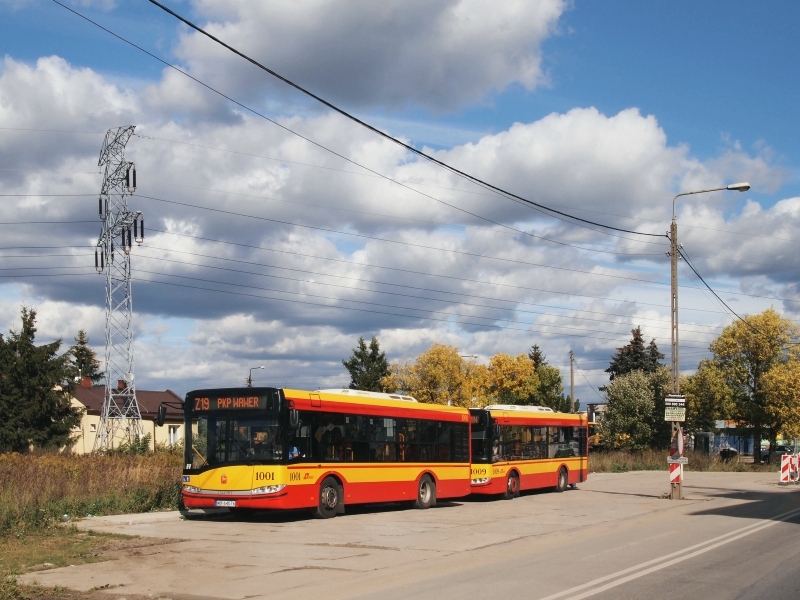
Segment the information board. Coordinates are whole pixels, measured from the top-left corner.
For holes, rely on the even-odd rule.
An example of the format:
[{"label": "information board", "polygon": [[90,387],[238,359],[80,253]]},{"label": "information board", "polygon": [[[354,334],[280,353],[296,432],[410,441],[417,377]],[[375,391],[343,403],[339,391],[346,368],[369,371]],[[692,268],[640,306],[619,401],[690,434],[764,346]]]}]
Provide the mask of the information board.
[{"label": "information board", "polygon": [[670,422],[684,422],[686,413],[685,404],[685,396],[677,394],[670,394],[665,397],[665,421]]}]

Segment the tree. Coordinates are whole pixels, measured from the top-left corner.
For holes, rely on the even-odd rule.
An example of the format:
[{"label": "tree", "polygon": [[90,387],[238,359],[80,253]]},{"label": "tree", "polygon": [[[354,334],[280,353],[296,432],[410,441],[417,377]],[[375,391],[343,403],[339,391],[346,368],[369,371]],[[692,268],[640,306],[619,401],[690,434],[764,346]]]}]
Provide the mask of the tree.
[{"label": "tree", "polygon": [[659,365],[659,361],[664,358],[664,354],[660,353],[654,339],[650,343],[645,349],[644,338],[639,326],[632,330],[632,339],[626,346],[617,349],[617,353],[612,358],[610,365],[605,371],[610,374],[609,380],[613,382],[615,377],[638,370],[648,373],[655,372]]},{"label": "tree", "polygon": [[76,344],[70,348],[70,353],[73,358],[73,362],[72,366],[77,377],[89,377],[93,384],[98,382],[103,379],[105,373],[99,372],[100,363],[96,358],[96,354],[88,345],[89,340],[84,330],[80,330],[78,336],[75,340]]},{"label": "tree", "polygon": [[383,391],[381,380],[388,374],[389,365],[384,352],[381,352],[377,338],[372,336],[368,349],[363,337],[359,337],[358,343],[349,360],[343,360],[342,363],[349,372],[351,380],[349,385],[350,389],[379,392]]},{"label": "tree", "polygon": [[533,345],[527,356],[534,365],[536,375],[539,381],[538,389],[524,404],[549,407],[556,411],[569,413],[572,408],[570,399],[564,396],[563,380],[559,369],[548,364],[546,356],[538,345]]},{"label": "tree", "polygon": [[62,340],[40,346],[34,346],[36,310],[22,307],[22,326],[19,332],[10,331],[7,339],[0,337],[0,356],[2,367],[0,374],[0,452],[25,452],[31,447],[56,448],[68,445],[73,441],[71,430],[81,422],[82,410],[71,406],[70,399],[71,383],[69,379],[71,354],[56,356]]},{"label": "tree", "polygon": [[797,356],[792,356],[789,360],[770,369],[764,376],[763,383],[765,395],[769,400],[765,408],[765,412],[777,429],[789,438],[800,438],[800,361]]},{"label": "tree", "polygon": [[534,368],[538,368],[540,366],[549,364],[547,362],[546,356],[539,346],[536,344],[531,347],[531,349],[528,354],[528,358],[534,363]]},{"label": "tree", "polygon": [[734,414],[733,392],[726,382],[723,373],[714,362],[708,359],[702,359],[695,374],[685,378],[681,384],[681,389],[686,397],[686,420],[685,427],[688,432],[705,431],[712,431],[715,427],[715,421],[724,419]]},{"label": "tree", "polygon": [[599,425],[599,429],[604,445],[610,448],[639,451],[652,445],[653,432],[654,394],[651,377],[641,369],[619,375],[607,386],[605,392],[608,403],[607,408]]},{"label": "tree", "polygon": [[539,380],[533,363],[528,356],[521,354],[515,357],[504,353],[498,353],[491,358],[488,370],[488,395],[492,403],[503,404],[526,404],[530,398],[534,396],[539,386]]},{"label": "tree", "polygon": [[458,348],[443,344],[434,344],[431,348],[418,356],[415,362],[396,363],[390,367],[388,375],[381,382],[385,391],[402,391],[411,395],[421,402],[469,407],[474,406],[483,406],[486,402],[485,392],[488,370],[482,365],[464,361],[459,355]]},{"label": "tree", "polygon": [[714,366],[721,372],[724,382],[731,390],[735,413],[732,417],[750,424],[754,434],[754,462],[761,463],[760,443],[766,426],[771,442],[774,442],[782,424],[780,407],[774,404],[784,401],[780,395],[774,397],[768,394],[765,378],[772,369],[788,363],[793,355],[787,350],[789,342],[798,336],[799,330],[790,320],[782,318],[773,308],[757,315],[746,315],[743,320],[737,321],[727,327],[710,345]]}]

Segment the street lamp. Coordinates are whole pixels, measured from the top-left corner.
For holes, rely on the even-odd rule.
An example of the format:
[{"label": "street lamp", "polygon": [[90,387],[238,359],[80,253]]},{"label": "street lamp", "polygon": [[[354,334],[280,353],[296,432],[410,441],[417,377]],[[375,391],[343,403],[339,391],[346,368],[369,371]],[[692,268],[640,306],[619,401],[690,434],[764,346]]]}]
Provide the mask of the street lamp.
[{"label": "street lamp", "polygon": [[678,325],[678,259],[679,249],[676,216],[676,201],[678,197],[725,190],[744,192],[750,190],[750,184],[746,182],[740,182],[723,187],[678,193],[673,199],[673,208],[670,235],[671,247],[670,251],[671,263],[671,335],[672,375],[672,394],[679,394],[680,389],[679,380],[679,348]]},{"label": "street lamp", "polygon": [[253,387],[252,382],[252,371],[256,369],[265,369],[265,366],[258,366],[260,367],[256,367],[250,368],[249,376],[247,382],[247,387]]},{"label": "street lamp", "polygon": [[478,357],[478,355],[458,355],[462,358],[477,359]]}]

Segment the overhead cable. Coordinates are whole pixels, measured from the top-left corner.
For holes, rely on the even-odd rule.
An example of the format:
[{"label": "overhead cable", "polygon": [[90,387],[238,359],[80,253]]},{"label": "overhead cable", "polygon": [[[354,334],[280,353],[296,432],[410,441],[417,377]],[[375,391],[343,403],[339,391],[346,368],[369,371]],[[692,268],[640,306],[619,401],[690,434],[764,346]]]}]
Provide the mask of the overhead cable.
[{"label": "overhead cable", "polygon": [[[513,229],[507,226],[445,202],[365,166],[301,134],[236,100],[183,70],[87,17],[57,0],[52,1],[120,40],[145,53],[163,64],[189,78],[211,91],[252,113],[328,152],[396,184],[455,209],[506,228]],[[650,237],[666,237],[665,234],[646,233],[610,226],[573,216],[526,199],[506,191],[460,171],[430,156],[415,149],[369,125],[330,105],[335,110],[358,122],[376,133],[441,166],[481,186],[495,191],[518,202],[522,202],[547,212],[561,220],[572,219],[577,223],[566,222],[584,227],[588,224],[610,230]],[[156,2],[157,5],[183,20],[180,16]],[[270,71],[259,64],[260,68]],[[245,56],[249,61],[256,63]],[[192,27],[199,29],[191,23]],[[324,103],[322,99],[316,98]]]},{"label": "overhead cable", "polygon": [[641,232],[616,227],[580,218],[527,199],[471,175],[435,158],[434,157],[411,146],[358,118],[274,71],[204,30],[184,17],[155,0],[149,0],[150,2],[210,39],[264,71],[350,120],[391,142],[424,159],[466,179],[482,187],[488,188],[508,197],[556,215],[595,226],[616,231],[638,235],[664,238],[664,234],[657,234]]}]

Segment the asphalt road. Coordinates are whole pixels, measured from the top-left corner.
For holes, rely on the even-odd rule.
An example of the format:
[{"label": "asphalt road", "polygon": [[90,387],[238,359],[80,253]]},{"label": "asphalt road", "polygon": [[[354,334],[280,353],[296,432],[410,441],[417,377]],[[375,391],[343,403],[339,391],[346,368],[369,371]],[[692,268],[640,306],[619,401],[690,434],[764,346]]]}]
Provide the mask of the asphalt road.
[{"label": "asphalt road", "polygon": [[603,599],[696,598],[715,599],[800,598],[800,543],[800,488],[777,486],[777,473],[688,473],[683,502],[659,499],[668,486],[666,471],[595,475],[578,489],[561,494],[537,492],[510,501],[477,499],[446,503],[427,511],[404,510],[394,506],[348,508],[346,515],[324,521],[310,519],[303,513],[268,514],[246,519],[229,516],[183,520],[173,513],[86,519],[81,527],[158,538],[160,542],[120,556],[118,560],[41,572],[23,579],[84,590],[110,584],[109,592],[191,600],[201,598],[371,598],[390,599],[520,597],[544,600],[592,598]]}]

